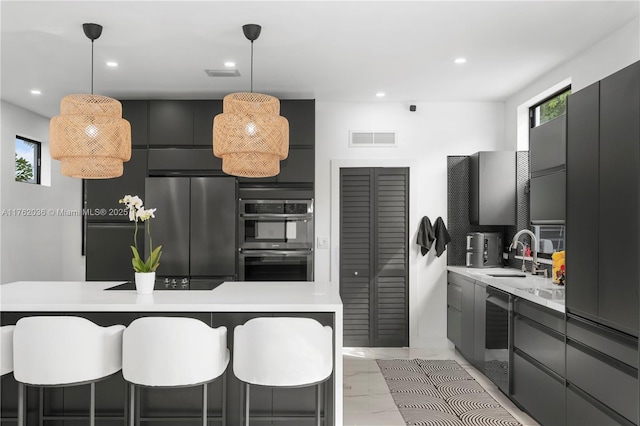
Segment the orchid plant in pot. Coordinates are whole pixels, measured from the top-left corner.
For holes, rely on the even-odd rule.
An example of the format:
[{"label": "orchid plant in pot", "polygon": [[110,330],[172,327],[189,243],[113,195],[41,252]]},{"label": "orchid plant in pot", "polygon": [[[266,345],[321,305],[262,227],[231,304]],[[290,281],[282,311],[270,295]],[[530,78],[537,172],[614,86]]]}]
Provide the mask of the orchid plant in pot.
[{"label": "orchid plant in pot", "polygon": [[[129,211],[129,220],[135,222],[134,241],[134,245],[130,246],[133,253],[132,263],[135,273],[136,290],[141,294],[150,294],[153,290],[155,282],[155,272],[159,265],[159,261],[162,253],[162,245],[158,245],[154,250],[150,230],[150,222],[151,218],[155,218],[154,214],[156,209],[145,209],[142,200],[137,196],[126,195],[118,202],[126,205]],[[140,255],[137,242],[138,226],[138,221],[145,223],[146,232],[149,239],[149,246],[150,256],[144,261]]]}]

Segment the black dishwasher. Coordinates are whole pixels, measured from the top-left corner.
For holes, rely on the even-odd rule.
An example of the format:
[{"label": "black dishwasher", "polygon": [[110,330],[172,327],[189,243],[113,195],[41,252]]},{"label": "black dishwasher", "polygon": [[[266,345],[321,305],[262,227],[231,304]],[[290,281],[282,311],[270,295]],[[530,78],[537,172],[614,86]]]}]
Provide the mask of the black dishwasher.
[{"label": "black dishwasher", "polygon": [[487,287],[485,326],[485,345],[484,374],[506,395],[510,394],[510,385],[511,381],[510,370],[511,359],[512,329],[513,296],[508,293],[489,286]]}]

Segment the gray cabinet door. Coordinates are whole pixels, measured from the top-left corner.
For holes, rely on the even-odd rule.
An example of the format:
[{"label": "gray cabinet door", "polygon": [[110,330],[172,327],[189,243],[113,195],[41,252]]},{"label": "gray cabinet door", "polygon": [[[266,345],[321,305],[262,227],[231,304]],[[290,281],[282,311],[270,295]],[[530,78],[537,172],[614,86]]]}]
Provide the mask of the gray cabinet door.
[{"label": "gray cabinet door", "polygon": [[639,318],[638,290],[640,278],[638,260],[639,247],[638,234],[638,204],[640,161],[640,61],[600,81],[600,93],[599,210],[599,249],[598,253],[599,259],[599,317],[610,325],[628,333],[637,335]]},{"label": "gray cabinet door", "polygon": [[562,115],[530,130],[529,137],[530,167],[531,175],[536,176],[541,172],[564,168],[566,156],[566,115]]},{"label": "gray cabinet door", "polygon": [[340,290],[344,306],[344,341],[346,346],[408,346],[408,257],[407,248],[408,226],[408,168],[357,168],[341,170],[340,275]]},{"label": "gray cabinet door", "polygon": [[516,225],[516,156],[514,151],[492,151],[490,152],[479,152],[470,156],[470,204],[469,219],[472,225]]},{"label": "gray cabinet door", "polygon": [[193,146],[194,142],[194,106],[193,101],[175,100],[151,100],[149,104],[149,146],[154,147],[176,147]]},{"label": "gray cabinet door", "polygon": [[[88,223],[86,234],[86,280],[91,281],[132,281],[134,277],[132,262],[133,254],[130,246],[134,245],[134,223]],[[137,241],[140,253],[144,246],[143,238],[144,234],[143,229],[138,232]]]},{"label": "gray cabinet door", "polygon": [[598,193],[599,111],[599,82],[572,94],[568,97],[567,118],[567,156],[566,177],[567,185],[566,222],[571,225],[566,227],[566,256],[567,278],[566,305],[569,312],[574,312],[594,318],[598,316],[598,254],[599,236],[597,229],[599,221],[598,212]]},{"label": "gray cabinet door", "polygon": [[145,100],[121,100],[122,108],[122,117],[128,121],[129,121],[131,128],[131,135],[132,147],[147,148],[148,144],[149,110],[149,101]]},{"label": "gray cabinet door", "polygon": [[530,220],[532,224],[565,224],[566,211],[566,178],[565,171],[561,170],[556,172],[531,178],[530,183]]}]

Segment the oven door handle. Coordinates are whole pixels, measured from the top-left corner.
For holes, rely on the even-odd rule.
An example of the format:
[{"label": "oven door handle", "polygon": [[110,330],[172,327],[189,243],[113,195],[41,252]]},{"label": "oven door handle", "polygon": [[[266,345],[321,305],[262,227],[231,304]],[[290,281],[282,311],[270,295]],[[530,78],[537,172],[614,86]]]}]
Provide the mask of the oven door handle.
[{"label": "oven door handle", "polygon": [[240,249],[240,253],[244,255],[257,256],[271,255],[284,256],[303,256],[311,254],[313,252],[310,250],[246,250]]},{"label": "oven door handle", "polygon": [[507,311],[510,311],[510,307],[509,302],[499,297],[489,295],[491,296],[487,296],[486,301],[495,305]]},{"label": "oven door handle", "polygon": [[255,214],[241,213],[240,216],[241,218],[256,219],[289,219],[287,218],[296,219],[309,219],[313,216],[309,214],[288,214],[284,213],[280,214],[281,213],[263,214]]}]

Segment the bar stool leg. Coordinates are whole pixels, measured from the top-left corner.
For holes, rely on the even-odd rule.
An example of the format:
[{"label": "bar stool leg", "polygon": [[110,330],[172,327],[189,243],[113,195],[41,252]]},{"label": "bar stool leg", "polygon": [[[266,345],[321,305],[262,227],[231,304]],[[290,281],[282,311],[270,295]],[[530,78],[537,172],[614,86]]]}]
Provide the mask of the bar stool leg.
[{"label": "bar stool leg", "polygon": [[91,382],[90,387],[90,399],[91,397],[90,404],[90,426],[95,426],[95,382]]},{"label": "bar stool leg", "polygon": [[44,388],[40,386],[39,391],[39,403],[38,412],[39,426],[43,426],[44,425],[44,421],[43,416],[44,418]]},{"label": "bar stool leg", "polygon": [[321,426],[321,388],[322,384],[320,382],[316,387],[316,426]]},{"label": "bar stool leg", "polygon": [[249,426],[250,418],[249,420],[250,398],[250,387],[249,383],[246,383],[245,388],[246,386],[245,395],[245,426]]},{"label": "bar stool leg", "polygon": [[132,383],[129,386],[129,426],[135,426],[135,387]]},{"label": "bar stool leg", "polygon": [[18,426],[25,426],[25,414],[24,410],[25,402],[25,385],[22,383],[18,383]]},{"label": "bar stool leg", "polygon": [[227,403],[226,399],[227,387],[227,369],[225,369],[222,379],[222,426],[226,426],[227,419],[226,416]]},{"label": "bar stool leg", "polygon": [[202,426],[207,426],[207,388],[208,384],[203,384],[203,390],[202,411]]}]

